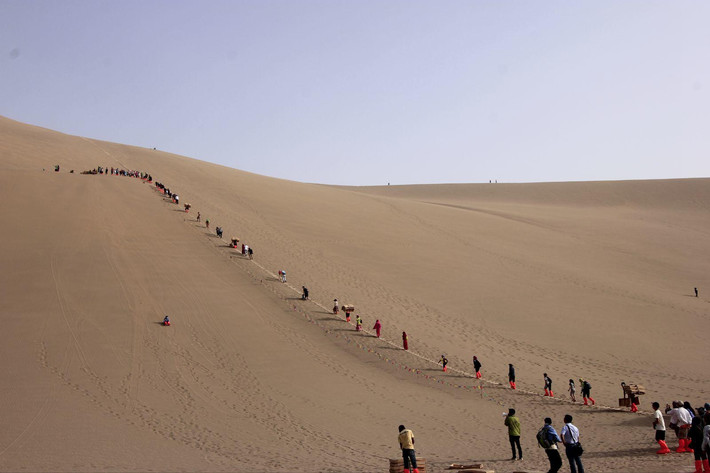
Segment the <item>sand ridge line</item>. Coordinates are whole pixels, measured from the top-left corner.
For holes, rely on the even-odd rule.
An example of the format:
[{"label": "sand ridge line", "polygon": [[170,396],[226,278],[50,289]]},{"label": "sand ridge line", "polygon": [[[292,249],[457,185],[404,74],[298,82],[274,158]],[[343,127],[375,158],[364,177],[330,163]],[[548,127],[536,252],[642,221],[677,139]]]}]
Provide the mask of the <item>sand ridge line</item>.
[{"label": "sand ridge line", "polygon": [[[520,389],[510,390],[517,394],[533,396],[543,399],[548,399],[563,403],[568,403],[574,405],[579,405],[567,399],[545,396],[535,391]],[[457,388],[478,389],[483,390],[483,386],[465,386],[443,381],[433,376],[423,375],[428,379],[432,379],[441,384],[446,384]],[[411,350],[407,350],[408,354],[427,362],[439,366],[440,362],[421,354]],[[273,272],[254,260],[251,260],[263,273],[278,281],[281,278],[277,274]],[[629,412],[628,410],[615,407],[598,404],[585,406],[587,407],[622,412]],[[467,378],[476,379],[474,375],[467,371],[451,367],[447,371],[455,372]],[[310,302],[328,313],[332,313],[332,308],[328,308],[316,300],[309,299]],[[357,342],[353,342],[359,347],[373,353],[377,356],[390,361],[385,357],[375,350],[372,350]],[[494,386],[504,386],[504,383],[486,379],[481,379],[478,381]],[[388,345],[401,350],[400,345],[390,340],[380,337],[379,339]],[[305,312],[301,311],[306,318],[312,323],[316,324],[328,332],[331,331],[314,320]],[[281,284],[297,294],[301,294],[297,288],[287,282]],[[411,369],[404,364],[400,367],[416,374],[423,374],[420,369]],[[376,335],[371,331],[364,328],[360,331],[374,337]],[[349,343],[353,343],[348,337],[343,336]],[[503,404],[491,398],[489,399],[503,406]],[[158,189],[154,186],[150,186],[157,191]],[[337,317],[345,321],[341,316]],[[354,325],[350,321],[348,325]],[[637,413],[642,413],[641,409]]]},{"label": "sand ridge line", "polygon": [[[510,393],[533,396],[543,399],[548,399],[563,403],[568,403],[572,405],[582,405],[563,398],[549,397],[534,391],[519,389],[514,389]],[[442,380],[434,376],[424,374],[426,378],[439,383],[459,388],[484,390],[482,386],[471,386],[459,385]],[[380,358],[391,363],[397,364],[375,350],[370,349],[342,334],[342,336],[349,343],[354,343],[360,348],[374,354]],[[406,350],[408,354],[435,365],[439,366],[440,362],[412,350]],[[631,412],[627,410],[597,403],[585,407],[622,412]],[[264,274],[279,281],[279,275],[273,272],[256,261],[251,260],[253,264],[262,270]],[[476,379],[474,375],[464,370],[449,367],[447,371],[453,371],[467,378]],[[332,308],[328,308],[319,302],[309,298],[308,301],[327,312],[332,314]],[[331,330],[324,327],[303,311],[299,310],[310,322],[320,326],[324,330],[330,334]],[[387,339],[380,337],[379,340],[402,351],[399,344]],[[479,381],[494,386],[504,386],[504,383],[486,379],[479,379]],[[402,363],[399,367],[419,375],[423,374],[421,370],[410,368]],[[287,282],[280,285],[288,288],[296,294],[301,294],[297,288]],[[487,394],[488,400],[503,406],[507,405],[492,398]],[[374,332],[364,328],[360,331],[375,337]],[[347,321],[339,315],[337,316],[343,321]],[[336,333],[336,338],[342,337]],[[644,413],[639,409],[638,414]],[[346,323],[353,325],[351,321]],[[296,305],[293,310],[297,310]]]}]

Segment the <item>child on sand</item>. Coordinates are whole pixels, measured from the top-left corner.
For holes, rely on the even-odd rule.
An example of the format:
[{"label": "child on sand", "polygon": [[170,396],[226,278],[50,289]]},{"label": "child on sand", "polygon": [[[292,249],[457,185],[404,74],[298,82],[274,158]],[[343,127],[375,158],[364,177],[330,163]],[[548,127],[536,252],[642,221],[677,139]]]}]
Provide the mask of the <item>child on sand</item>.
[{"label": "child on sand", "polygon": [[576,391],[576,387],[573,379],[569,379],[569,389],[568,389],[570,396],[572,402],[576,402],[576,398],[575,395]]}]

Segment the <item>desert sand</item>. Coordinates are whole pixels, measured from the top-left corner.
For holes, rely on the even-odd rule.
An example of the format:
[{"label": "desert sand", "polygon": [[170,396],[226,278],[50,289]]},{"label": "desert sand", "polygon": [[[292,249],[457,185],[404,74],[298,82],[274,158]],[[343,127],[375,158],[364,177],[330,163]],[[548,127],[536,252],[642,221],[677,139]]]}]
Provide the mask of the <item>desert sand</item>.
[{"label": "desert sand", "polygon": [[[278,180],[155,150],[71,136],[0,117],[0,242],[1,391],[0,471],[178,471],[301,472],[388,471],[390,458],[398,458],[397,427],[401,422],[414,431],[418,455],[427,459],[427,471],[441,471],[451,463],[479,463],[500,472],[547,470],[547,459],[534,438],[546,415],[560,431],[563,414],[572,413],[586,451],[582,459],[588,472],[653,472],[692,471],[692,454],[655,455],[650,403],[684,399],[697,406],[710,400],[707,334],[710,293],[710,179],[650,181],[342,187]],[[79,174],[99,166],[145,171],[193,205],[188,214],[140,178]],[[523,461],[512,463],[502,413],[515,407],[522,422]],[[591,380],[596,407],[571,404],[566,392],[568,378]],[[646,386],[639,414],[618,408],[621,381]],[[360,333],[330,310],[333,299],[355,306],[367,330]],[[253,262],[226,245],[233,235],[255,250]],[[555,399],[543,397],[543,371],[552,377]],[[507,363],[516,365],[518,390],[507,387]],[[473,379],[472,355],[482,360],[483,380]],[[443,353],[450,360],[447,374],[435,363]],[[381,340],[370,329],[378,318],[384,327]],[[401,332],[409,334],[409,352],[401,349]],[[302,285],[309,287],[311,301],[299,300]],[[170,328],[159,325],[165,313],[173,320]],[[278,282],[279,269],[287,270],[288,283]],[[215,236],[214,226],[224,227],[224,239]],[[668,446],[678,444],[669,430]]]}]

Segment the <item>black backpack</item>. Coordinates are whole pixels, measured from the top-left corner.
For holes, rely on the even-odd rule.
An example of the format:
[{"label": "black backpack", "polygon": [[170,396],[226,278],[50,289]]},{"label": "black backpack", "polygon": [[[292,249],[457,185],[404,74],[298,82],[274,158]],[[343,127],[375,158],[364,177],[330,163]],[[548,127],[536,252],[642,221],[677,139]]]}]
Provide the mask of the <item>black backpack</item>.
[{"label": "black backpack", "polygon": [[548,438],[548,431],[547,426],[543,426],[538,432],[536,435],[537,440],[540,447],[547,449],[551,447],[551,443]]}]

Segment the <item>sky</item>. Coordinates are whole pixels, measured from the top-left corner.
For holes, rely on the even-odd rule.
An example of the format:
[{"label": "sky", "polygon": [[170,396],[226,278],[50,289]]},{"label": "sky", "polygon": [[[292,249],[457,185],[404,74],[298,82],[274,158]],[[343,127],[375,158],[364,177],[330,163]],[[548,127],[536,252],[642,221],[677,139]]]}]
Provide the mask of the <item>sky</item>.
[{"label": "sky", "polygon": [[419,184],[459,182],[529,182],[709,177],[710,169],[710,1],[539,1],[295,0],[213,1],[153,0],[73,1],[0,0],[0,115],[71,134],[163,150],[264,175],[304,182],[347,185]]}]

